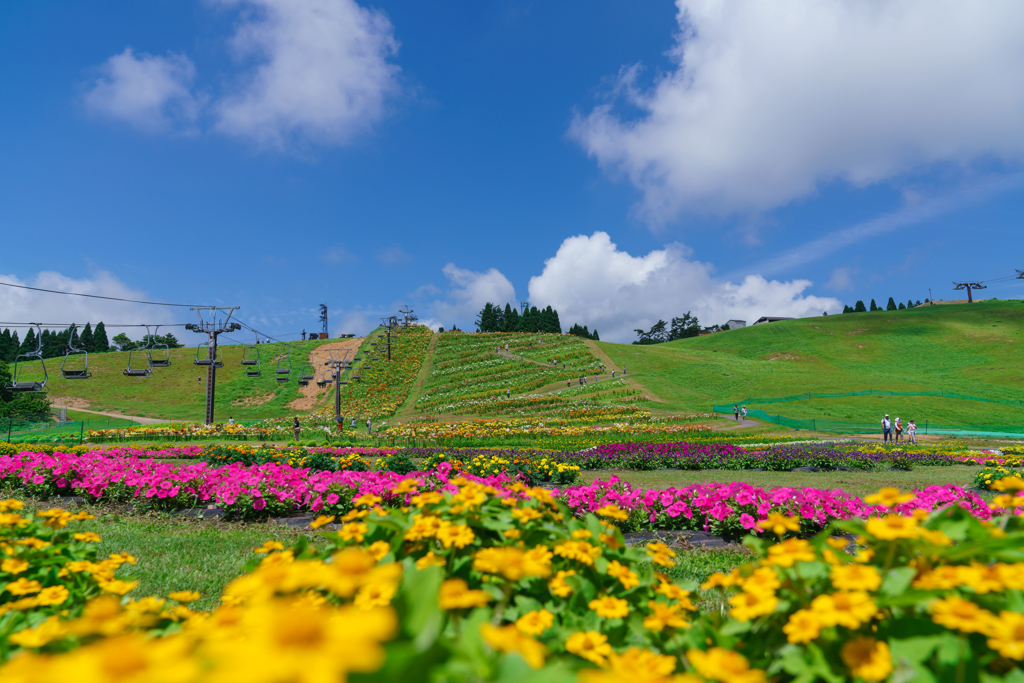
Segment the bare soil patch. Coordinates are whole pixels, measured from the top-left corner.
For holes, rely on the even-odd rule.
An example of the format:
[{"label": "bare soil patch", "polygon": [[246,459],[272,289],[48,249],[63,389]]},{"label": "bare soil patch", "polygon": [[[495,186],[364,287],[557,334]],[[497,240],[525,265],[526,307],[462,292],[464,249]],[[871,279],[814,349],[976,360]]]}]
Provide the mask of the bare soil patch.
[{"label": "bare soil patch", "polygon": [[233,401],[231,405],[250,407],[258,407],[263,405],[274,399],[277,395],[274,393],[264,395],[244,397]]},{"label": "bare soil patch", "polygon": [[[366,338],[350,338],[319,346],[310,353],[308,361],[314,368],[317,377],[321,372],[331,370],[323,364],[331,359],[330,350],[339,351],[350,350],[349,361],[353,358],[356,351]],[[306,411],[314,409],[319,401],[327,392],[332,391],[334,387],[333,383],[322,388],[317,385],[315,379],[306,386],[299,386],[300,397],[288,403],[286,407],[298,411]],[[342,357],[336,353],[336,357]],[[295,369],[301,370],[301,366]]]}]

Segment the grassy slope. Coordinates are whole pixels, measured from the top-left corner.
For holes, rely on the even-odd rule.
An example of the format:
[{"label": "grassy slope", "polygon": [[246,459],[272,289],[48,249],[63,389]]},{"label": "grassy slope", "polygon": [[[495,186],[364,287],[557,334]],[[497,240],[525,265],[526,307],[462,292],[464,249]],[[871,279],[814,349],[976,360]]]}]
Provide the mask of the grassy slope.
[{"label": "grassy slope", "polygon": [[[643,373],[643,383],[673,409],[708,410],[713,402],[731,402],[749,397],[774,397],[810,392],[945,390],[972,396],[1013,400],[1024,399],[1024,371],[1019,360],[1024,338],[1024,301],[926,307],[901,311],[851,314],[784,321],[653,346],[640,346],[600,343],[600,347],[619,368]],[[753,406],[791,417],[875,423],[884,413],[940,424],[979,425],[1020,425],[1024,408],[944,398],[869,397],[822,399]]]},{"label": "grassy slope", "polygon": [[[202,420],[205,403],[206,368],[194,365],[195,348],[172,349],[170,367],[154,368],[150,377],[127,377],[121,374],[127,363],[128,352],[90,354],[89,364],[93,377],[87,380],[65,380],[59,376],[59,359],[53,360],[48,387],[51,397],[80,398],[88,402],[90,410],[119,412],[123,414],[167,419]],[[276,358],[285,353],[285,343],[259,344],[262,374],[259,378],[248,378],[240,362],[244,346],[222,346],[224,367],[217,370],[216,415],[220,421],[232,416],[238,421],[290,414],[287,403],[299,397],[297,377],[310,352],[319,345],[335,343],[331,340],[290,343],[291,371],[289,383],[278,384],[275,376]],[[240,405],[236,402],[270,395],[274,397],[262,405]]]}]

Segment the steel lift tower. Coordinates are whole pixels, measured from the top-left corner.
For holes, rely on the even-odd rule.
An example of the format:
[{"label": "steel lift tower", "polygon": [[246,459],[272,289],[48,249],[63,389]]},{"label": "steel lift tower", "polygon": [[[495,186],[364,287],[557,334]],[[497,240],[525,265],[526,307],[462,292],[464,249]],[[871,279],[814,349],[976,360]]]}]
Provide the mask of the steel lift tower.
[{"label": "steel lift tower", "polygon": [[193,362],[197,365],[207,366],[206,405],[205,418],[205,424],[212,424],[214,420],[214,410],[216,371],[218,365],[217,338],[220,334],[241,330],[241,324],[229,321],[233,314],[240,306],[232,307],[191,307],[190,310],[197,312],[199,323],[186,325],[186,329],[198,333],[205,333],[209,336],[208,353],[205,359],[199,357]]},{"label": "steel lift tower", "polygon": [[953,282],[955,290],[961,290],[966,289],[968,296],[968,302],[973,304],[972,289],[983,289],[988,288],[980,281],[965,281],[963,282]]}]

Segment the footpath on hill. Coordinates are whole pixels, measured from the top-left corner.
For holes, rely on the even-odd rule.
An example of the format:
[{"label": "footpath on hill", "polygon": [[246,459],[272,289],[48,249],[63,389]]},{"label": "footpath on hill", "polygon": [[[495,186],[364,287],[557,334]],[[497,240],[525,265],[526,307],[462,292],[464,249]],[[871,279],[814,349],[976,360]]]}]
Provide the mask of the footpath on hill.
[{"label": "footpath on hill", "polygon": [[410,415],[415,412],[415,405],[421,394],[424,386],[430,375],[432,368],[436,345],[439,338],[439,333],[434,333],[430,341],[422,363],[415,380],[410,390],[404,403],[395,414],[395,417]]}]

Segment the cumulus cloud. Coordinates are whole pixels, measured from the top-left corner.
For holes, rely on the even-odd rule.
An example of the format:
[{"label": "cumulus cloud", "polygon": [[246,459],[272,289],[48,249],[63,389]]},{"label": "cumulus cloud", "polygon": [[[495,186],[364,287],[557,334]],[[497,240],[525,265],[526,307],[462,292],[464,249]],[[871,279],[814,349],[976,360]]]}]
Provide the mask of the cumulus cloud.
[{"label": "cumulus cloud", "polygon": [[449,262],[442,270],[450,285],[446,299],[435,301],[432,306],[435,318],[448,322],[449,327],[454,322],[470,323],[487,302],[503,305],[507,303],[516,304],[515,290],[511,282],[498,269],[492,268],[483,273],[460,268]]},{"label": "cumulus cloud", "polygon": [[230,42],[239,59],[255,57],[259,63],[243,79],[235,92],[216,103],[217,129],[226,134],[248,138],[266,146],[284,147],[297,138],[319,143],[342,144],[383,116],[387,98],[398,90],[398,67],[387,60],[399,49],[391,23],[382,12],[361,7],[352,0],[221,0],[221,4],[244,7],[248,10]]},{"label": "cumulus cloud", "polygon": [[[159,322],[178,322],[181,317],[179,313],[152,306],[84,297],[71,296],[0,286],[0,308],[4,313],[4,321],[51,323],[52,329],[65,328],[72,322],[83,326],[87,321],[94,325],[102,320],[106,325],[119,324],[132,325]],[[146,293],[128,286],[111,273],[99,270],[90,278],[74,279],[53,271],[44,271],[25,281],[13,275],[0,274],[0,282],[66,292],[140,300],[147,300]],[[146,332],[130,329],[125,332],[132,338],[140,338]],[[120,330],[110,330],[107,334],[111,337]],[[19,334],[22,338],[27,330],[19,330]]]},{"label": "cumulus cloud", "polygon": [[128,46],[122,53],[111,57],[99,69],[100,75],[84,96],[85,106],[94,113],[126,122],[139,129],[151,132],[190,126],[196,121],[202,101],[192,93],[191,88],[195,75],[195,67],[186,56],[171,54],[165,57],[146,54],[137,54]]},{"label": "cumulus cloud", "polygon": [[802,295],[811,284],[808,280],[770,281],[759,275],[748,275],[739,284],[715,279],[712,265],[689,259],[689,249],[675,243],[639,257],[620,250],[604,231],[567,238],[553,257],[547,260],[541,274],[529,280],[529,301],[539,307],[550,305],[556,309],[565,328],[577,322],[599,331],[603,340],[625,342],[635,340],[634,328],[648,329],[660,319],[667,321],[688,311],[696,315],[703,325],[723,324],[730,319],[742,319],[751,322],[762,316],[806,317],[841,311],[843,306],[837,299]]},{"label": "cumulus cloud", "polygon": [[376,251],[375,255],[378,261],[383,265],[392,266],[401,264],[411,262],[412,258],[408,253],[403,250],[399,244],[395,243],[388,247]]},{"label": "cumulus cloud", "polygon": [[844,291],[852,288],[852,276],[851,269],[847,267],[842,267],[834,269],[830,279],[825,285],[826,288],[838,291]]},{"label": "cumulus cloud", "polygon": [[575,119],[570,133],[609,173],[626,178],[644,193],[638,211],[653,224],[670,220],[683,211],[752,212],[770,209],[813,192],[822,183],[839,180],[860,186],[881,181],[939,162],[967,164],[984,157],[1018,161],[1024,158],[1024,60],[1024,4],[1010,0],[968,4],[951,0],[853,0],[819,3],[790,0],[769,3],[677,0],[679,33],[670,55],[677,66],[647,89],[638,86],[638,67],[623,68],[615,91],[640,113],[632,120],[606,103]]}]

